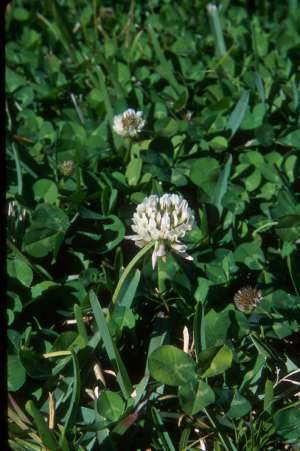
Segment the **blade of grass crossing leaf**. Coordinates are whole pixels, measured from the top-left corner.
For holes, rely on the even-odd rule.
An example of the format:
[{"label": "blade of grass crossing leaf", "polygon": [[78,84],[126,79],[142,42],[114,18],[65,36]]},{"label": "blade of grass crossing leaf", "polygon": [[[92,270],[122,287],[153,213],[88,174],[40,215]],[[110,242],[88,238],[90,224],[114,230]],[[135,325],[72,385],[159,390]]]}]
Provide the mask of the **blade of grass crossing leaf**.
[{"label": "blade of grass crossing leaf", "polygon": [[135,266],[138,262],[148,251],[150,249],[154,246],[154,242],[150,242],[140,250],[130,262],[127,266],[123,272],[112,297],[112,303],[114,304],[119,301],[120,293],[123,285],[126,279]]},{"label": "blade of grass crossing leaf", "polygon": [[265,385],[264,407],[264,411],[268,412],[270,415],[272,412],[273,394],[273,384],[271,380],[267,379]]},{"label": "blade of grass crossing leaf", "polygon": [[[36,445],[28,440],[24,440],[20,438],[16,437],[15,436],[13,441],[8,440],[8,444],[11,444],[11,448],[10,449],[24,450],[29,451],[41,451],[41,445]],[[16,444],[20,446],[20,448],[13,448],[14,444]]]},{"label": "blade of grass crossing leaf", "polygon": [[184,429],[183,430],[180,437],[179,445],[179,449],[180,451],[184,451],[188,449],[188,443],[189,439],[192,429],[191,427],[188,427]]},{"label": "blade of grass crossing leaf", "polygon": [[[54,376],[60,373],[64,368],[67,365],[71,362],[71,357],[68,357],[63,359],[53,368],[52,373]],[[88,347],[94,350],[96,350],[96,349],[101,341],[101,334],[97,332],[94,335],[88,342]],[[84,362],[84,364],[88,363],[89,362]]]},{"label": "blade of grass crossing leaf", "polygon": [[73,374],[74,377],[73,384],[72,394],[69,407],[65,417],[65,432],[67,433],[69,429],[71,429],[76,421],[76,417],[79,404],[80,396],[81,385],[80,376],[80,370],[78,360],[74,351],[70,351],[72,352]]},{"label": "blade of grass crossing leaf", "polygon": [[79,336],[80,335],[84,341],[85,345],[89,344],[88,343],[88,336],[87,332],[86,327],[82,318],[82,314],[80,306],[77,304],[75,304],[74,307],[74,315],[76,320],[76,324],[78,329]]},{"label": "blade of grass crossing leaf", "polygon": [[165,428],[163,421],[158,410],[154,407],[151,409],[152,413],[152,418],[153,418],[156,429],[159,436],[163,445],[163,449],[166,451],[175,451],[175,448],[166,429]]},{"label": "blade of grass crossing leaf", "polygon": [[254,22],[251,22],[250,29],[251,27],[251,33],[252,47],[254,58],[254,63],[255,69],[257,72],[258,68],[258,61],[259,63],[257,48],[256,35]]},{"label": "blade of grass crossing leaf", "polygon": [[[103,94],[104,102],[106,110],[110,125],[112,126],[113,122],[114,114],[109,94],[106,86],[104,73],[103,72],[100,66],[96,67],[97,72],[97,76],[102,94]],[[116,149],[120,149],[121,142],[119,138],[116,134],[113,133],[113,139]]]},{"label": "blade of grass crossing leaf", "polygon": [[71,58],[73,61],[74,59],[74,52],[70,49],[63,36],[60,29],[59,28],[55,23],[53,24],[48,20],[41,14],[37,12],[37,18],[45,25],[55,38],[61,42],[65,50]]},{"label": "blade of grass crossing leaf", "polygon": [[111,125],[112,125],[113,121],[114,114],[109,94],[106,85],[105,80],[105,76],[100,66],[96,67],[97,72],[97,76],[102,93],[104,97],[104,101],[108,117]]},{"label": "blade of grass crossing leaf", "polygon": [[299,263],[297,264],[294,254],[290,254],[287,258],[287,264],[291,280],[295,290],[297,296],[300,296],[300,280],[299,267]]},{"label": "blade of grass crossing leaf", "polygon": [[201,343],[201,350],[204,351],[205,351],[207,346],[206,347],[206,342],[205,325],[205,303],[202,304],[201,315],[201,327],[200,331]]},{"label": "blade of grass crossing leaf", "polygon": [[231,129],[231,138],[232,138],[238,129],[245,115],[248,106],[249,100],[249,91],[244,91],[242,95],[231,114],[228,122],[227,129]]},{"label": "blade of grass crossing leaf", "polygon": [[51,451],[59,451],[60,447],[57,441],[53,432],[49,430],[47,424],[44,419],[39,410],[36,406],[34,402],[30,400],[26,403],[25,408],[27,412],[31,415],[36,426],[39,434],[45,447]]},{"label": "blade of grass crossing leaf", "polygon": [[265,92],[262,80],[258,72],[255,72],[255,83],[258,94],[260,98],[261,102],[265,104],[266,101]]},{"label": "blade of grass crossing leaf", "polygon": [[158,39],[155,32],[152,27],[153,26],[149,25],[148,29],[152,42],[155,53],[163,69],[164,76],[177,93],[178,94],[180,94],[180,91],[179,84],[176,79],[173,73],[171,63],[167,60],[161,47]]},{"label": "blade of grass crossing leaf", "polygon": [[115,66],[111,64],[104,58],[103,54],[103,50],[102,48],[99,40],[98,39],[96,43],[99,51],[98,54],[99,61],[103,67],[104,67],[107,73],[110,74],[110,79],[118,97],[123,97],[127,94],[124,94],[124,89],[118,80]]},{"label": "blade of grass crossing leaf", "polygon": [[[115,451],[116,449],[115,444],[113,443],[110,431],[108,427],[100,427],[96,432],[97,442],[100,447],[101,445],[101,450],[106,451]],[[105,424],[105,418],[99,414],[97,406],[97,400],[95,400],[94,403],[94,408],[95,414],[96,424]]]},{"label": "blade of grass crossing leaf", "polygon": [[19,406],[10,393],[8,393],[8,399],[15,412],[19,418],[19,419],[25,423],[31,424],[31,422],[27,416],[24,413]]},{"label": "blade of grass crossing leaf", "polygon": [[198,354],[202,351],[206,351],[206,346],[205,323],[205,318],[204,311],[205,313],[204,303],[198,302],[196,306],[196,309],[194,319],[193,328],[195,344],[196,354],[196,359],[198,358]]},{"label": "blade of grass crossing leaf", "polygon": [[20,161],[18,152],[14,144],[12,144],[13,153],[16,167],[17,179],[17,185],[18,193],[21,197],[23,190],[23,181],[21,169]]},{"label": "blade of grass crossing leaf", "polygon": [[48,4],[54,19],[57,26],[60,31],[61,38],[64,42],[66,47],[68,47],[70,53],[72,53],[71,47],[72,43],[72,35],[71,35],[67,26],[65,26],[65,21],[56,5],[56,0],[54,0]]},{"label": "blade of grass crossing leaf", "polygon": [[292,82],[292,90],[294,102],[294,105],[295,111],[299,119],[299,114],[300,106],[299,97],[298,88],[294,79]]},{"label": "blade of grass crossing leaf", "polygon": [[170,322],[168,318],[156,318],[152,331],[151,337],[148,349],[146,364],[145,373],[146,376],[149,372],[148,363],[148,359],[150,355],[155,349],[164,344],[168,344],[169,340],[170,328]]},{"label": "blade of grass crossing leaf", "polygon": [[129,397],[133,390],[132,385],[124,364],[122,360],[111,336],[100,304],[94,292],[91,290],[89,296],[91,305],[95,318],[97,326],[102,338],[105,349],[113,367],[117,375],[117,380],[123,394],[126,399]]},{"label": "blade of grass crossing leaf", "polygon": [[214,37],[215,44],[215,48],[216,56],[223,57],[226,52],[226,47],[225,43],[222,29],[219,16],[218,9],[216,5],[210,2],[207,6],[207,11],[208,13],[211,30]]},{"label": "blade of grass crossing leaf", "polygon": [[136,291],[140,281],[141,274],[139,270],[137,269],[136,271],[131,273],[125,281],[125,282],[119,294],[118,299],[118,305],[126,306],[126,307],[130,308],[134,299]]},{"label": "blade of grass crossing leaf", "polygon": [[70,448],[67,440],[65,436],[65,428],[61,425],[57,424],[58,428],[59,429],[61,434],[59,442],[60,442],[61,450],[62,451],[70,451]]},{"label": "blade of grass crossing leaf", "polygon": [[216,431],[226,451],[238,451],[236,447],[230,442],[226,434],[224,434],[222,426],[220,425],[215,417],[204,408],[203,410],[211,423],[213,427]]},{"label": "blade of grass crossing leaf", "polygon": [[232,157],[230,154],[229,157],[227,161],[224,166],[224,167],[219,176],[216,186],[213,199],[213,203],[217,208],[219,212],[220,217],[223,211],[222,201],[225,194],[227,190],[230,174],[232,163]]}]

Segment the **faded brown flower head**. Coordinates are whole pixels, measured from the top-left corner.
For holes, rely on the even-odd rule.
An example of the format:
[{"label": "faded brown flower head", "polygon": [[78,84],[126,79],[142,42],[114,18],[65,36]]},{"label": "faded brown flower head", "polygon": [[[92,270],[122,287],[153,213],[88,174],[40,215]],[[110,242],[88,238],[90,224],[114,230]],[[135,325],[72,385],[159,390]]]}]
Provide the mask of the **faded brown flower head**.
[{"label": "faded brown flower head", "polygon": [[247,286],[240,289],[235,293],[234,298],[234,302],[237,308],[241,311],[247,313],[249,313],[256,308],[257,304],[262,300],[263,296],[261,290],[259,290],[250,286]]},{"label": "faded brown flower head", "polygon": [[75,162],[72,160],[65,160],[59,165],[59,169],[61,173],[65,176],[69,176],[73,174],[75,169]]}]

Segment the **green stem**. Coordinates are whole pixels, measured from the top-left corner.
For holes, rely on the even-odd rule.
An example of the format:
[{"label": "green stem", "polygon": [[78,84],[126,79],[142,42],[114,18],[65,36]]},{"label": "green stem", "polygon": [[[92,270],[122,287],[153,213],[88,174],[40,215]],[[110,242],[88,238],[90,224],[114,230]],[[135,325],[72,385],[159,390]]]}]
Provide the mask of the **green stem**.
[{"label": "green stem", "polygon": [[112,297],[112,303],[115,304],[117,300],[123,285],[127,277],[134,267],[143,256],[154,246],[155,242],[151,241],[138,252],[135,256],[129,263],[123,272],[120,278],[116,288]]}]

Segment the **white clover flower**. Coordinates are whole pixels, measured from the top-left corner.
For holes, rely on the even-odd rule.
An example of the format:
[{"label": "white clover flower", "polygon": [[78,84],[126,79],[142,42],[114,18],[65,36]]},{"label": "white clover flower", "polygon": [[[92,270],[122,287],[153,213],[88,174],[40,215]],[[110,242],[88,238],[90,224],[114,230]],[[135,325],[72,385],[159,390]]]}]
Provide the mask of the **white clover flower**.
[{"label": "white clover flower", "polygon": [[134,109],[129,109],[121,114],[114,116],[113,126],[113,130],[118,134],[124,137],[128,137],[132,138],[137,136],[142,130],[146,122],[142,118],[143,114],[140,110],[136,112]]},{"label": "white clover flower", "polygon": [[165,194],[162,196],[152,195],[145,198],[143,202],[137,206],[136,211],[133,216],[133,223],[130,228],[137,234],[125,237],[134,241],[137,246],[142,248],[151,241],[156,242],[152,256],[152,266],[155,268],[158,256],[164,258],[170,249],[188,260],[194,259],[186,253],[186,246],[181,243],[180,239],[184,237],[186,232],[192,229],[194,224],[194,215],[186,200],[175,194]]}]

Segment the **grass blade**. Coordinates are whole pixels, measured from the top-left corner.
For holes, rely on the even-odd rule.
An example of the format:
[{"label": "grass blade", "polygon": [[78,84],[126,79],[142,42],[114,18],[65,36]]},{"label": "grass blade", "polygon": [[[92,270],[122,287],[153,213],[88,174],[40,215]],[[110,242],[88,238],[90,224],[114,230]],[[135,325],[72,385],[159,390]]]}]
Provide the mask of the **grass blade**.
[{"label": "grass blade", "polygon": [[36,426],[39,434],[45,447],[46,447],[51,451],[55,451],[53,450],[59,451],[60,447],[56,439],[54,434],[49,430],[46,422],[45,422],[43,417],[33,401],[30,400],[26,403],[25,408],[27,412],[31,415]]},{"label": "grass blade", "polygon": [[136,271],[129,274],[124,283],[118,295],[117,304],[120,305],[125,306],[129,308],[131,307],[135,294],[140,281],[141,276],[141,272],[137,269]]},{"label": "grass blade", "polygon": [[138,262],[148,251],[150,249],[154,246],[155,242],[150,242],[140,250],[130,262],[125,269],[122,274],[121,278],[120,278],[114,293],[112,297],[112,303],[114,304],[118,302],[119,300],[122,287],[125,282],[126,278],[127,278],[134,267]]},{"label": "grass blade", "polygon": [[249,91],[244,91],[242,95],[231,114],[228,122],[227,129],[231,129],[231,134],[230,138],[232,138],[238,129],[245,115],[247,107],[248,107],[249,99]]},{"label": "grass blade", "polygon": [[95,318],[105,349],[110,360],[113,368],[117,375],[117,380],[123,394],[126,399],[129,397],[133,390],[131,382],[124,364],[117,349],[108,329],[107,323],[105,318],[100,304],[94,292],[90,290],[89,297],[91,305]]},{"label": "grass blade", "polygon": [[89,344],[88,343],[88,336],[85,325],[82,318],[81,309],[79,305],[75,303],[74,308],[74,314],[76,321],[77,326],[79,335],[81,336],[83,340],[85,345]]},{"label": "grass blade", "polygon": [[215,43],[215,50],[216,56],[221,57],[225,55],[226,51],[226,47],[225,43],[222,29],[218,12],[218,8],[215,4],[209,3],[207,6],[207,8],[209,19],[211,30],[213,34]]},{"label": "grass blade", "polygon": [[175,451],[175,448],[166,429],[165,428],[163,421],[158,410],[154,407],[150,410],[152,411],[152,415],[157,432],[163,445],[163,449],[166,451]]},{"label": "grass blade", "polygon": [[155,53],[162,67],[163,73],[164,78],[167,80],[177,93],[178,95],[181,93],[180,86],[175,77],[173,73],[174,69],[172,67],[171,63],[167,60],[161,47],[158,39],[155,32],[152,27],[151,24],[148,28],[148,32],[149,32]]},{"label": "grass blade", "polygon": [[230,174],[232,163],[232,155],[229,155],[229,157],[227,161],[224,166],[224,167],[219,176],[216,186],[213,199],[213,203],[217,208],[219,212],[220,217],[221,216],[223,211],[222,200],[227,190]]},{"label": "grass blade", "polygon": [[147,354],[146,364],[145,375],[148,375],[149,373],[148,363],[148,359],[150,355],[155,349],[164,344],[168,344],[169,342],[170,326],[170,322],[168,318],[156,318],[153,328]]},{"label": "grass blade", "polygon": [[17,183],[18,193],[21,197],[22,196],[23,188],[23,183],[22,174],[19,156],[18,152],[14,144],[12,144],[13,154],[15,162],[16,167],[17,179]]},{"label": "grass blade", "polygon": [[295,253],[291,253],[287,258],[287,264],[292,283],[296,292],[297,296],[300,296],[300,282],[299,267],[296,262]]},{"label": "grass blade", "polygon": [[80,370],[78,360],[73,350],[72,353],[73,370],[74,378],[72,394],[69,407],[65,417],[65,424],[64,426],[67,433],[70,428],[71,429],[75,422],[79,404],[80,396],[81,385],[80,376]]}]

